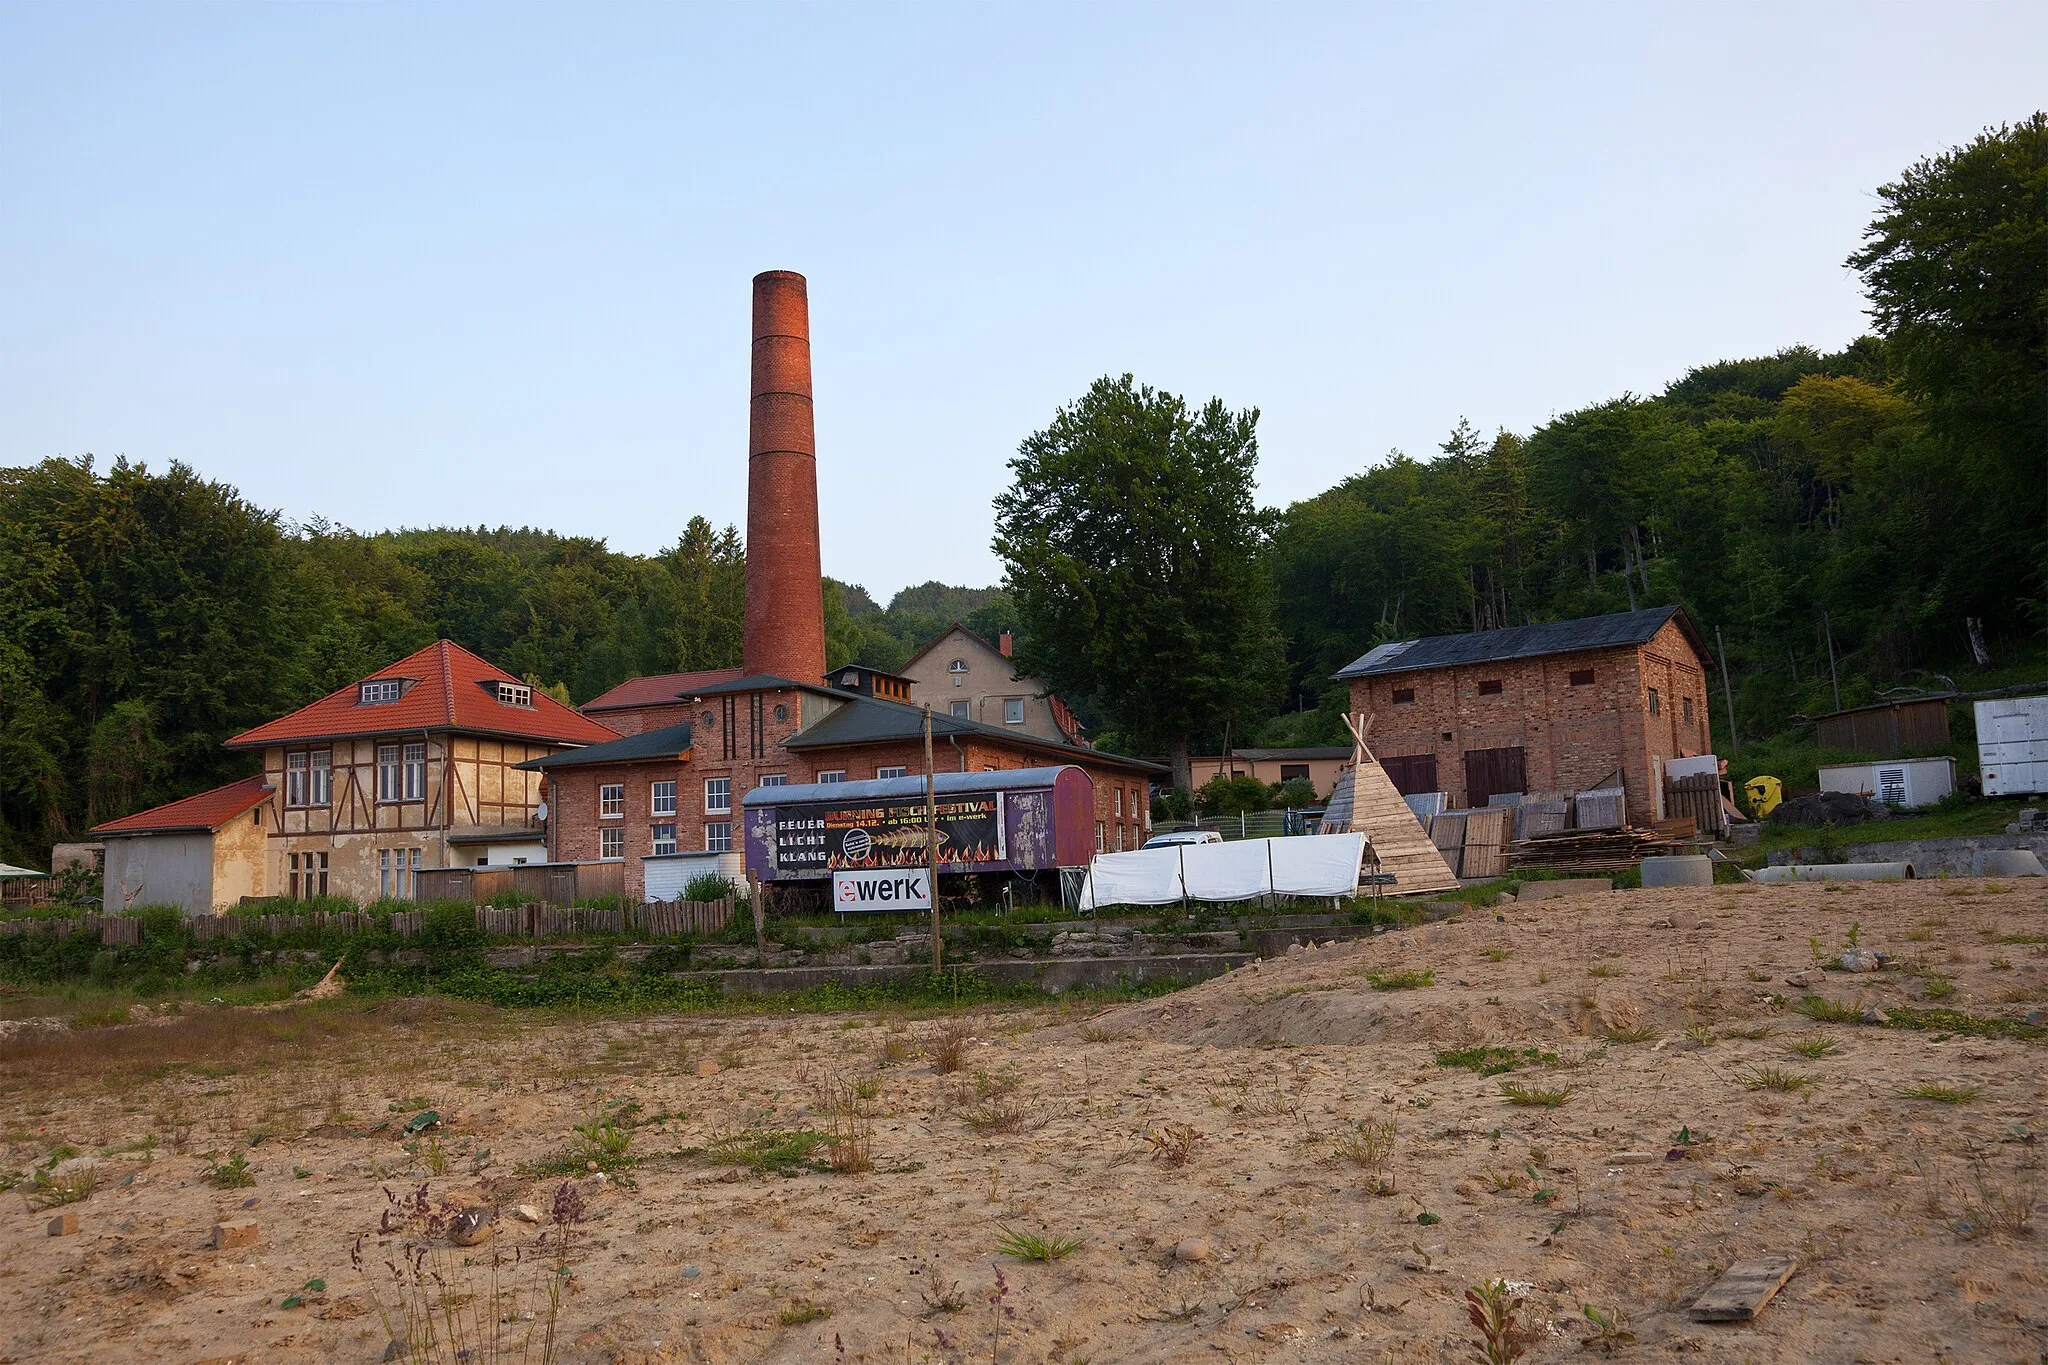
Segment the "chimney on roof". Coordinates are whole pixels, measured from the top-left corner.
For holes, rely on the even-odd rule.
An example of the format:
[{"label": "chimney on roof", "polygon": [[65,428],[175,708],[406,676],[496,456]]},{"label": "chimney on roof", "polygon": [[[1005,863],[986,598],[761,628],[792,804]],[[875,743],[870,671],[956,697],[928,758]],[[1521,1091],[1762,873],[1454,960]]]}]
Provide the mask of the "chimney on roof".
[{"label": "chimney on roof", "polygon": [[751,391],[743,662],[746,673],[765,673],[813,684],[821,682],[826,667],[807,292],[805,277],[789,271],[767,271],[753,279]]},{"label": "chimney on roof", "polygon": [[999,633],[998,642],[998,648],[1003,657],[1008,658],[1012,657],[1013,651],[1013,639],[1011,630],[1005,629]]}]

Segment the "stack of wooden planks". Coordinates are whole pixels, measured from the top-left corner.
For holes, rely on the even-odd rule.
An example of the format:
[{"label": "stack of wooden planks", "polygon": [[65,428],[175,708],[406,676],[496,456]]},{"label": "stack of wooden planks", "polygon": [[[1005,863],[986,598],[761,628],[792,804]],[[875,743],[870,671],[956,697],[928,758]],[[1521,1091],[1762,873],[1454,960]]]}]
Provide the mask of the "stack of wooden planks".
[{"label": "stack of wooden planks", "polygon": [[1620,871],[1637,864],[1642,858],[1671,852],[1678,841],[1675,835],[1661,830],[1626,827],[1618,829],[1568,830],[1550,833],[1516,843],[1509,860],[1514,869],[1538,868],[1575,871]]}]

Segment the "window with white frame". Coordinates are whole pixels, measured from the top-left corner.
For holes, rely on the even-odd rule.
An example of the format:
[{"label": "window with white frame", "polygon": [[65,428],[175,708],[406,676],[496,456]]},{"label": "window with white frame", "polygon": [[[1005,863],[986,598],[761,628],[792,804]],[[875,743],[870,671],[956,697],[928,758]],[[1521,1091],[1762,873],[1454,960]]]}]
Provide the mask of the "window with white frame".
[{"label": "window with white frame", "polygon": [[290,876],[289,893],[292,899],[311,898],[328,894],[328,869],[329,855],[324,852],[293,853],[289,857]]},{"label": "window with white frame", "polygon": [[779,787],[788,785],[787,774],[781,773],[764,774],[760,780],[759,785],[763,787]]},{"label": "window with white frame", "polygon": [[907,770],[905,766],[890,766],[888,767],[878,767],[876,771],[876,779],[889,779],[905,777]]},{"label": "window with white frame", "polygon": [[1113,788],[1114,802],[1114,813],[1120,820],[1124,814],[1123,791],[1121,787]]},{"label": "window with white frame", "polygon": [[673,854],[677,851],[676,834],[676,825],[672,823],[659,823],[651,825],[651,853],[655,855]]},{"label": "window with white frame", "polygon": [[966,700],[956,700],[950,703],[950,713],[953,718],[965,720],[971,720],[972,704]]},{"label": "window with white frame", "polygon": [[821,784],[832,783],[839,783],[845,781],[845,770],[840,770],[820,771],[817,777],[817,782]]},{"label": "window with white frame", "polygon": [[672,816],[676,814],[677,783],[671,780],[652,782],[650,790],[650,814],[654,816]]},{"label": "window with white frame", "polygon": [[359,705],[378,705],[396,703],[403,693],[403,679],[382,679],[362,682],[359,686]]},{"label": "window with white frame", "polygon": [[622,860],[624,856],[624,828],[615,826],[599,829],[599,860],[609,861]]},{"label": "window with white frame", "polygon": [[1022,725],[1025,720],[1025,709],[1024,698],[1005,698],[1004,703],[1004,720],[1007,725]]},{"label": "window with white frame", "polygon": [[622,819],[624,815],[624,784],[600,784],[599,791],[600,819]]},{"label": "window with white frame", "polygon": [[1096,843],[1097,853],[1107,852],[1106,831],[1106,826],[1104,822],[1098,821],[1095,825]]},{"label": "window with white frame", "polygon": [[395,802],[402,799],[402,783],[401,746],[396,744],[385,744],[377,746],[377,789],[379,802]]},{"label": "window with white frame", "polygon": [[326,808],[332,805],[332,755],[329,749],[310,750],[308,805],[318,808]]},{"label": "window with white frame", "polygon": [[426,780],[426,747],[424,743],[412,743],[404,745],[403,760],[403,799],[408,802],[424,800]]},{"label": "window with white frame", "polygon": [[416,848],[379,849],[379,887],[381,896],[398,899],[412,899],[416,897],[417,873],[421,865],[423,850]]},{"label": "window with white frame", "polygon": [[705,812],[710,813],[722,813],[731,811],[731,777],[706,778],[705,785]]},{"label": "window with white frame", "polygon": [[964,685],[964,679],[968,671],[968,666],[964,659],[954,659],[947,665],[954,687],[960,687]]},{"label": "window with white frame", "polygon": [[286,807],[302,807],[309,804],[308,791],[308,776],[309,754],[302,752],[294,752],[286,754]]},{"label": "window with white frame", "polygon": [[731,848],[731,822],[719,822],[707,822],[705,826],[705,850],[709,852],[729,852]]},{"label": "window with white frame", "polygon": [[532,708],[532,687],[528,685],[501,681],[496,686],[497,700],[504,705],[526,708]]}]

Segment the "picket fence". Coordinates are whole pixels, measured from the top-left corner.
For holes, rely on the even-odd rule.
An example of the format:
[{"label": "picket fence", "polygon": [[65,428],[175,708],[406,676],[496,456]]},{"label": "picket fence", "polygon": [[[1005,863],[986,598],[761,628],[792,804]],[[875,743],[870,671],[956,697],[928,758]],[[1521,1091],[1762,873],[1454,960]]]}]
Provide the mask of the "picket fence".
[{"label": "picket fence", "polygon": [[[608,909],[536,904],[507,908],[475,907],[475,926],[492,937],[539,938],[588,934],[668,936],[717,933],[725,928],[733,912],[734,900],[655,902]],[[196,941],[204,942],[255,932],[273,936],[312,930],[329,930],[349,934],[371,931],[384,918],[364,912],[318,912],[306,914],[223,914],[189,917],[184,923]],[[139,946],[143,937],[141,918],[88,914],[73,918],[0,920],[0,934],[64,937],[83,932],[96,934],[103,945]],[[387,917],[391,931],[402,937],[416,936],[426,924],[426,911],[396,912]]]}]

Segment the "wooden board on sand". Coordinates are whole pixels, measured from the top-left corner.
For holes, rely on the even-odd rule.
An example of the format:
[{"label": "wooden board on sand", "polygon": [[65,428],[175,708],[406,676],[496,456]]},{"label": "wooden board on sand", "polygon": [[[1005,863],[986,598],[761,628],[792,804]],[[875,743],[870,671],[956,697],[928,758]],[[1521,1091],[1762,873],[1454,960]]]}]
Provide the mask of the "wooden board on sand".
[{"label": "wooden board on sand", "polygon": [[1787,1258],[1766,1258],[1735,1263],[1690,1306],[1689,1315],[1697,1321],[1748,1321],[1754,1318],[1789,1279],[1797,1267],[1797,1263]]}]

